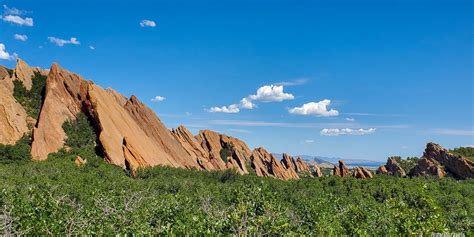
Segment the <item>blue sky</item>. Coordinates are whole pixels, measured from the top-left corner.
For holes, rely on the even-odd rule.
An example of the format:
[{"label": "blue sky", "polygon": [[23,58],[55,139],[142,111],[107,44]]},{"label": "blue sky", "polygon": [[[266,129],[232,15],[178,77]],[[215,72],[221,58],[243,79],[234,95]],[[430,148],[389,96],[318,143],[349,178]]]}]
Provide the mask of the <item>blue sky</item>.
[{"label": "blue sky", "polygon": [[449,148],[474,144],[473,119],[473,10],[471,1],[394,1],[209,1],[103,1],[16,0],[0,2],[4,6],[0,23],[1,64],[13,67],[15,54],[32,65],[48,68],[53,61],[104,87],[111,87],[128,96],[135,95],[155,110],[169,128],[184,124],[194,132],[207,128],[241,138],[252,147],[262,146],[271,151],[359,159],[385,160],[388,155],[420,156],[427,141],[433,141]]}]

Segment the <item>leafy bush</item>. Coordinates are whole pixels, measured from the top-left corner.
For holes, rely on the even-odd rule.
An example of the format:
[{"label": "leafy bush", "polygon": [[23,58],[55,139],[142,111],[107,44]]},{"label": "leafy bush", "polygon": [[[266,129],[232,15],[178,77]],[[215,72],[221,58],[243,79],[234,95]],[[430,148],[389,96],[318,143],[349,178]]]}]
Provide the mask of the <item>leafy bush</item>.
[{"label": "leafy bush", "polygon": [[29,144],[31,139],[29,135],[25,135],[24,137],[17,141],[15,145],[8,145],[0,144],[0,162],[21,161],[29,160],[31,159],[30,150],[31,152],[30,144]]},{"label": "leafy bush", "polygon": [[71,121],[66,121],[62,126],[67,136],[67,138],[65,142],[67,146],[79,148],[84,147],[90,146],[95,147],[96,143],[97,136],[94,130],[87,117],[84,113],[79,113],[76,119]]},{"label": "leafy bush", "polygon": [[220,151],[220,156],[222,160],[226,163],[228,162],[228,156],[229,158],[232,154],[231,150],[228,148],[222,148]]},{"label": "leafy bush", "polygon": [[42,104],[43,99],[46,80],[46,76],[44,76],[38,73],[34,73],[36,74],[32,77],[32,86],[31,90],[27,90],[21,81],[17,80],[13,81],[14,85],[14,89],[13,94],[15,98],[25,109],[28,115],[36,119],[38,118]]},{"label": "leafy bush", "polygon": [[460,148],[455,148],[449,151],[451,152],[451,153],[462,156],[474,161],[474,147],[458,147]]}]

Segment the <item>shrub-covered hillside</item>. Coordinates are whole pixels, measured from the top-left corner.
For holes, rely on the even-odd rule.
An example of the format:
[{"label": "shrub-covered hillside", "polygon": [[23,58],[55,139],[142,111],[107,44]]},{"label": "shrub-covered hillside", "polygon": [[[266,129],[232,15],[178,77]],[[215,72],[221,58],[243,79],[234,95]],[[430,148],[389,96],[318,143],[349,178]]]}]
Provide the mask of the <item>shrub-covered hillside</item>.
[{"label": "shrub-covered hillside", "polygon": [[65,152],[58,153],[46,162],[10,161],[0,163],[0,233],[9,234],[51,235],[66,234],[112,234],[123,233],[195,235],[223,233],[228,234],[354,234],[411,234],[441,232],[461,232],[471,234],[474,227],[474,180],[456,181],[451,179],[401,178],[378,176],[372,179],[362,180],[334,177],[306,178],[296,181],[283,181],[253,176],[242,176],[229,172],[206,172],[158,167],[141,171],[136,178],[129,177],[122,169],[107,164],[93,154],[82,151],[82,156],[87,158],[87,165],[78,168],[73,162],[75,155]]}]

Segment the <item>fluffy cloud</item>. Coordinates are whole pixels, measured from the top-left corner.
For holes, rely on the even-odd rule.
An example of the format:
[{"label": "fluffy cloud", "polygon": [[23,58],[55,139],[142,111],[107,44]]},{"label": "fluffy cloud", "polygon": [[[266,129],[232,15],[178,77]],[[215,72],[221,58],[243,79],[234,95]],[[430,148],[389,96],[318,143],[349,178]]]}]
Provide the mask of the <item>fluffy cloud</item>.
[{"label": "fluffy cloud", "polygon": [[95,47],[91,45],[88,47],[92,50],[95,50]]},{"label": "fluffy cloud", "polygon": [[305,143],[310,144],[315,142],[315,141],[311,139],[307,139],[306,141],[305,139]]},{"label": "fluffy cloud", "polygon": [[28,38],[26,35],[14,34],[14,39],[17,40],[22,41],[26,41]]},{"label": "fluffy cloud", "polygon": [[56,45],[61,47],[67,44],[80,45],[80,42],[76,39],[78,38],[73,37],[68,40],[61,39],[59,38],[49,36],[48,39],[51,43],[56,44]]},{"label": "fluffy cloud", "polygon": [[241,108],[248,109],[252,109],[256,108],[256,104],[254,104],[251,100],[247,98],[243,98],[240,103],[241,104],[239,104]]},{"label": "fluffy cloud", "polygon": [[345,128],[341,129],[335,128],[325,128],[320,131],[320,134],[324,136],[330,136],[349,135],[365,135],[374,133],[376,130],[376,128],[362,129],[355,129]]},{"label": "fluffy cloud", "polygon": [[155,27],[156,25],[156,23],[155,22],[151,20],[145,20],[147,19],[143,20],[139,23],[141,27]]},{"label": "fluffy cloud", "polygon": [[285,100],[291,100],[295,97],[291,94],[284,92],[284,87],[281,85],[277,86],[271,85],[267,85],[260,87],[257,91],[255,95],[250,95],[242,99],[239,104],[234,104],[227,106],[217,107],[213,107],[207,111],[217,113],[217,112],[226,113],[236,113],[240,112],[240,109],[248,109],[250,110],[255,108],[258,106],[253,102],[281,102]]},{"label": "fluffy cloud", "polygon": [[214,113],[238,113],[240,112],[239,105],[235,104],[231,104],[233,105],[218,107],[213,107],[208,110],[209,112]]},{"label": "fluffy cloud", "polygon": [[150,100],[153,102],[160,102],[165,100],[167,98],[160,96],[156,96]]},{"label": "fluffy cloud", "polygon": [[270,102],[280,102],[286,100],[293,100],[294,98],[295,97],[291,94],[283,92],[284,88],[283,85],[267,85],[260,87],[255,95],[250,95],[248,98],[255,101]]},{"label": "fluffy cloud", "polygon": [[23,18],[19,16],[13,15],[7,15],[3,17],[2,16],[3,21],[8,22],[22,26],[33,26],[33,19],[31,18],[25,17],[27,18]]},{"label": "fluffy cloud", "polygon": [[289,109],[289,113],[293,114],[302,115],[310,115],[326,117],[333,116],[338,116],[339,112],[338,111],[333,109],[329,110],[326,108],[330,105],[331,101],[327,99],[326,99],[315,103],[317,102],[312,102],[305,104],[300,107],[296,107]]},{"label": "fluffy cloud", "polygon": [[14,60],[16,56],[16,54],[11,55],[11,54],[6,51],[6,48],[4,44],[2,43],[0,43],[0,59],[5,60]]},{"label": "fluffy cloud", "polygon": [[353,122],[356,120],[353,118],[346,118],[346,121]]}]

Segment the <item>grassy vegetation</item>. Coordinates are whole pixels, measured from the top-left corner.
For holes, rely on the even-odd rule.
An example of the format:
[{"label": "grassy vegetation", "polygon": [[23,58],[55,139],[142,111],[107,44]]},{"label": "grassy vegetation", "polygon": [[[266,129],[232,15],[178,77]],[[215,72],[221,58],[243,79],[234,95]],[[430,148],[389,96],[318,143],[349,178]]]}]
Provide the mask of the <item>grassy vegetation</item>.
[{"label": "grassy vegetation", "polygon": [[36,72],[32,79],[32,86],[31,90],[27,90],[21,81],[17,80],[13,80],[14,86],[14,92],[13,94],[15,98],[25,109],[28,115],[36,119],[38,118],[41,107],[44,94],[45,85],[46,81],[46,77]]}]

